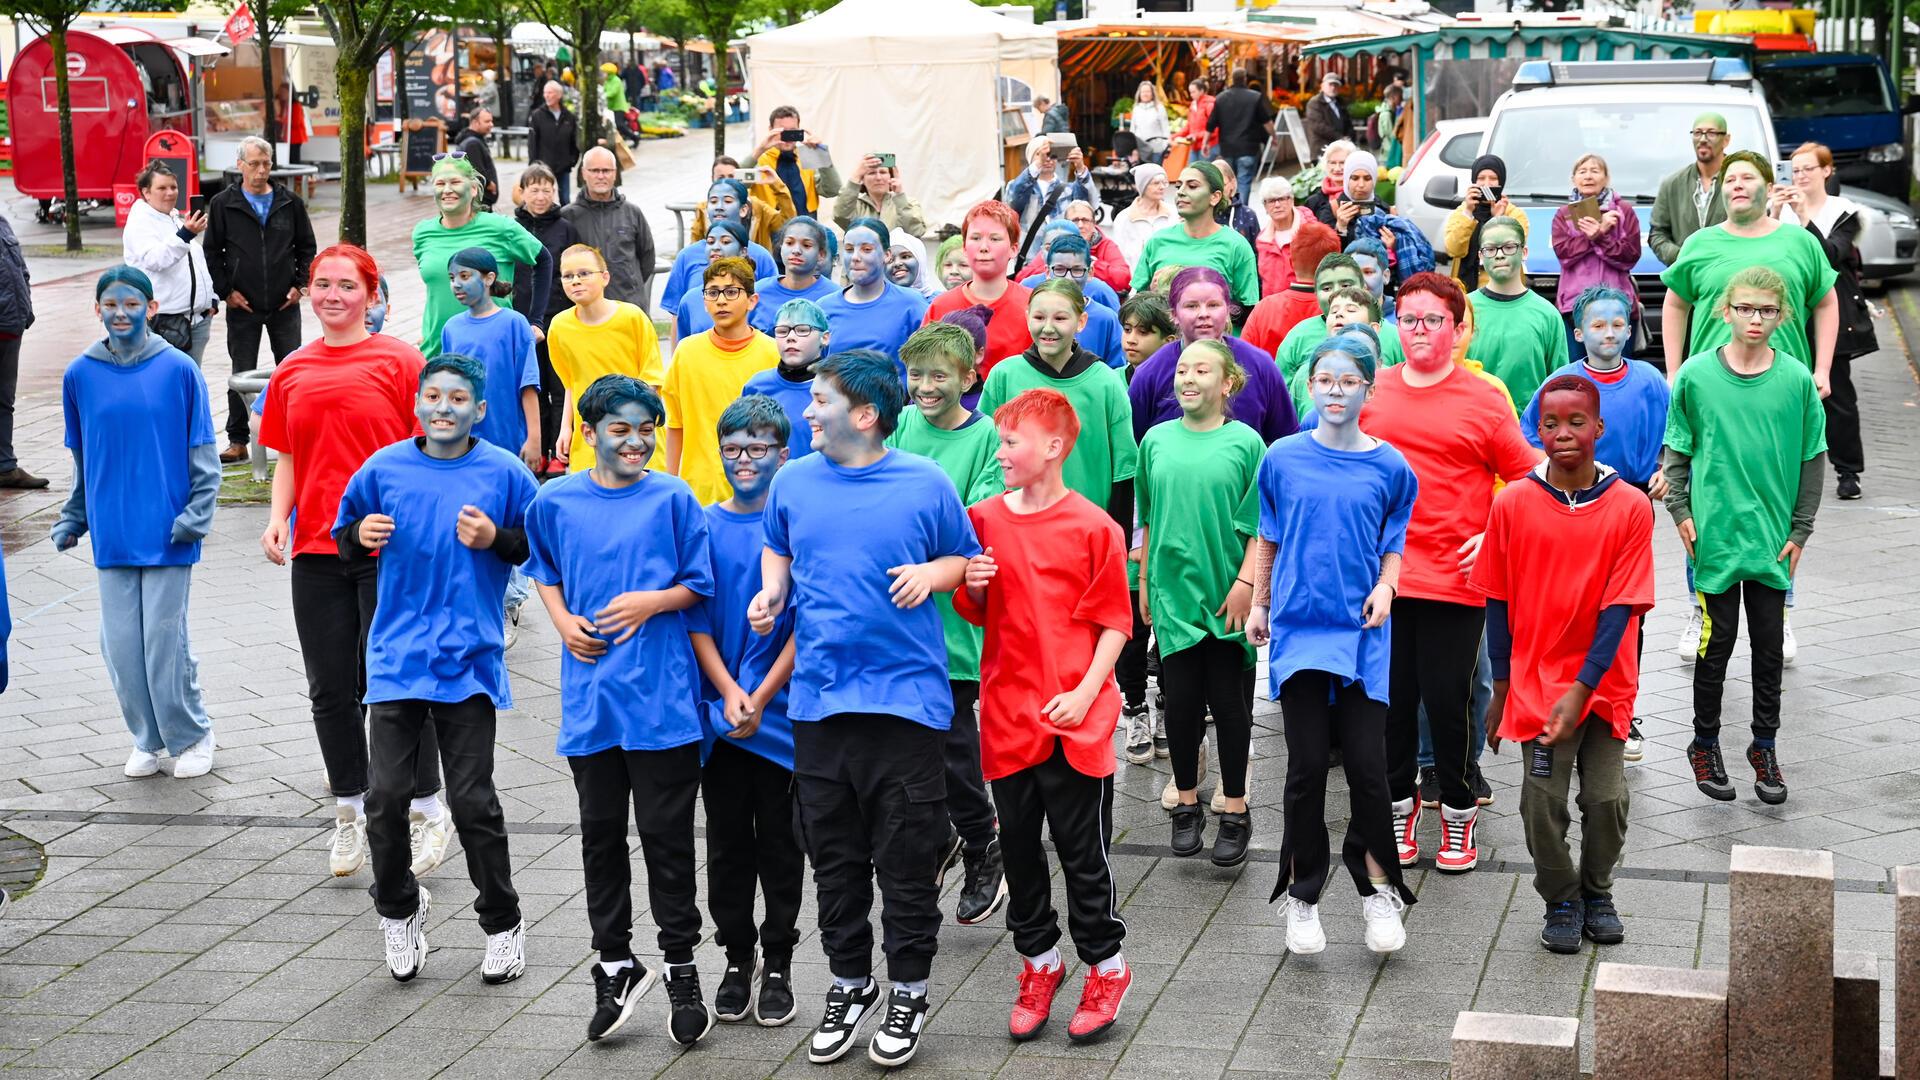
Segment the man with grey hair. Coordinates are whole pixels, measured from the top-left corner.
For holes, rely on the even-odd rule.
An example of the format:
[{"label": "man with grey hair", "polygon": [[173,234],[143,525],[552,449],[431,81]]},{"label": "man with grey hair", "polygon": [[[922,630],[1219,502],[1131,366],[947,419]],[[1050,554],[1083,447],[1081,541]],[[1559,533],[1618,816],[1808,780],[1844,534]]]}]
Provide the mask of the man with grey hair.
[{"label": "man with grey hair", "polygon": [[561,211],[582,242],[598,249],[606,262],[609,279],[604,295],[648,310],[655,263],[655,246],[645,214],[619,192],[620,170],[614,153],[602,145],[587,150],[581,161],[583,191]]},{"label": "man with grey hair", "polygon": [[[262,331],[266,331],[276,364],[301,345],[300,301],[317,247],[306,205],[284,187],[272,183],[273,147],[260,137],[248,136],[241,141],[237,163],[242,182],[225,187],[208,201],[204,252],[215,295],[226,302],[227,340],[233,373],[254,370]],[[227,446],[219,457],[227,464],[245,460],[250,439],[249,412],[239,394],[228,391]]]},{"label": "man with grey hair", "polygon": [[546,164],[557,177],[560,202],[563,206],[571,201],[571,182],[574,169],[580,158],[578,143],[578,123],[574,113],[563,104],[563,90],[559,82],[550,80],[543,86],[544,104],[533,109],[529,120],[528,159]]}]

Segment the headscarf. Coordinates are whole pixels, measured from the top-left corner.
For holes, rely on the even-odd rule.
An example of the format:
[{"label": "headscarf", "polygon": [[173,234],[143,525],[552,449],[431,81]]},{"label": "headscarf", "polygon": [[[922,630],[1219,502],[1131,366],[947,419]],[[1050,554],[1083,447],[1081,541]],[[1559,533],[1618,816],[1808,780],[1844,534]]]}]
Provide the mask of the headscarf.
[{"label": "headscarf", "polygon": [[1355,150],[1346,158],[1342,192],[1351,200],[1352,179],[1356,172],[1365,172],[1377,182],[1379,178],[1379,167],[1376,159],[1370,152],[1363,150]]},{"label": "headscarf", "polygon": [[[1476,220],[1473,225],[1466,251],[1461,255],[1459,280],[1463,288],[1470,292],[1479,287],[1481,264],[1479,252],[1482,230],[1487,222]],[[1508,171],[1503,159],[1496,155],[1486,154],[1474,159],[1469,174],[1470,184],[1484,170],[1495,171],[1501,189],[1506,187]]]},{"label": "headscarf", "polygon": [[922,240],[902,231],[891,236],[889,251],[905,250],[916,259],[916,277],[908,287],[930,298],[944,291],[931,275],[928,255]]},{"label": "headscarf", "polygon": [[1154,179],[1166,180],[1166,175],[1164,169],[1161,165],[1154,163],[1145,163],[1135,166],[1131,169],[1132,180],[1138,194],[1144,196]]},{"label": "headscarf", "polygon": [[[1209,161],[1191,161],[1186,167],[1201,172],[1211,193],[1224,193],[1225,181],[1218,168]],[[1216,223],[1225,225],[1231,222],[1231,203],[1225,200],[1213,208],[1213,217]]]},{"label": "headscarf", "polygon": [[96,283],[95,297],[97,302],[107,289],[116,284],[125,284],[142,293],[149,302],[154,299],[155,288],[149,276],[138,268],[122,264],[113,267],[101,274]]}]

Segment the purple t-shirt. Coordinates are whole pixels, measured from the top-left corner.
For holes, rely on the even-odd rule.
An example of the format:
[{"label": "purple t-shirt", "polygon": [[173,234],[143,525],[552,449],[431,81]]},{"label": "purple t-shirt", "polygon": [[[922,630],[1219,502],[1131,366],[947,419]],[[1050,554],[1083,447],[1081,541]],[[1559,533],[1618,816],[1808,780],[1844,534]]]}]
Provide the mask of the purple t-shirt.
[{"label": "purple t-shirt", "polygon": [[[1254,429],[1268,445],[1298,431],[1298,420],[1286,382],[1273,356],[1240,339],[1229,336],[1222,339],[1246,374],[1246,384],[1229,402],[1229,415]],[[1159,423],[1182,416],[1173,388],[1173,376],[1184,344],[1177,340],[1169,342],[1138,366],[1128,386],[1135,440],[1143,439],[1148,429]]]}]

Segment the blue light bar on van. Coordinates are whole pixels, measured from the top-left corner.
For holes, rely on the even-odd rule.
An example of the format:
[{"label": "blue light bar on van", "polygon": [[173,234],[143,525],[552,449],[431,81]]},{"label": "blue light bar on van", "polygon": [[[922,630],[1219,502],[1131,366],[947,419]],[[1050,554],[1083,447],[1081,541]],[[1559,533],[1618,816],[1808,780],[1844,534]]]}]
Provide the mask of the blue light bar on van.
[{"label": "blue light bar on van", "polygon": [[1717,84],[1749,84],[1754,76],[1746,60],[1722,57],[1710,59],[1564,62],[1533,60],[1521,63],[1512,80],[1513,89],[1520,90],[1551,86],[1664,83]]}]

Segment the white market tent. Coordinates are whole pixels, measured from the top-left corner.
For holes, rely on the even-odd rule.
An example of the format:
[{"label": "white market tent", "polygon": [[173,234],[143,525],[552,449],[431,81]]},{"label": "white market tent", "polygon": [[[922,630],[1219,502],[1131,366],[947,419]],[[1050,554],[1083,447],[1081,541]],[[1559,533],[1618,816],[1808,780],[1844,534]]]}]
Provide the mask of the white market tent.
[{"label": "white market tent", "polygon": [[799,110],[804,127],[828,146],[843,177],[850,177],[859,158],[869,152],[895,153],[906,192],[920,202],[930,226],[956,221],[971,203],[993,196],[1002,184],[1004,146],[999,95],[1001,76],[1024,81],[1034,94],[1057,98],[1056,39],[1053,30],[1000,15],[963,0],[847,0],[803,22],[746,38],[747,63],[754,131],[764,132],[773,108],[790,104]]}]

